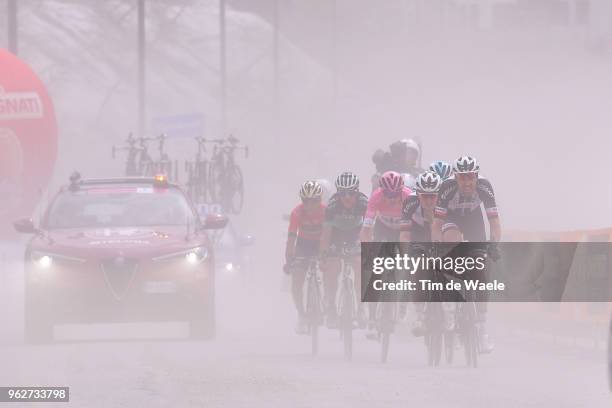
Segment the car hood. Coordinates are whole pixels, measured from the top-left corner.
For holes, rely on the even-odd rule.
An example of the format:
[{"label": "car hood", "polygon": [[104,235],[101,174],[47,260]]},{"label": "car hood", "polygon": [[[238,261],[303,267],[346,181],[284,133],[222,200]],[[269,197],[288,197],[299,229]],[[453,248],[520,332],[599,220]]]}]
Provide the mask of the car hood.
[{"label": "car hood", "polygon": [[127,257],[152,257],[207,244],[206,235],[187,233],[186,227],[164,227],[128,227],[85,229],[69,229],[48,231],[45,235],[34,238],[30,245],[32,250],[55,252],[78,257],[94,257],[115,256],[118,252]]}]

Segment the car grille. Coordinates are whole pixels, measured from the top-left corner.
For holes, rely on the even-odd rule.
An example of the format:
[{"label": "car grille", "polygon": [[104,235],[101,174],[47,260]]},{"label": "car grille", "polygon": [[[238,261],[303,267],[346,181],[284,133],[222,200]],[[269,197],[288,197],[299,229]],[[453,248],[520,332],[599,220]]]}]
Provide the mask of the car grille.
[{"label": "car grille", "polygon": [[123,299],[129,290],[134,280],[138,264],[136,260],[122,257],[115,257],[117,258],[107,259],[102,261],[101,266],[102,271],[109,290],[115,299],[119,300]]}]

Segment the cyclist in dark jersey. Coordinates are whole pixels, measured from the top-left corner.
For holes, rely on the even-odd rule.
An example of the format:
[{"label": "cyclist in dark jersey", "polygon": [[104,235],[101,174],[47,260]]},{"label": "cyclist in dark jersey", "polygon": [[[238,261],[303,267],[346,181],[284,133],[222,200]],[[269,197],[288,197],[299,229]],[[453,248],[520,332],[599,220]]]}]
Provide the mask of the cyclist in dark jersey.
[{"label": "cyclist in dark jersey", "polygon": [[463,156],[456,160],[454,167],[454,176],[443,182],[440,188],[438,203],[435,210],[435,216],[433,232],[434,241],[456,241],[457,236],[456,231],[460,232],[463,240],[474,242],[483,242],[487,240],[483,214],[481,204],[483,205],[489,222],[492,241],[499,241],[501,237],[501,227],[494,193],[491,183],[486,179],[479,176],[479,166],[474,158]]},{"label": "cyclist in dark jersey", "polygon": [[[337,327],[337,318],[336,297],[338,286],[338,279],[341,268],[341,261],[339,257],[343,250],[353,254],[351,264],[354,273],[355,293],[360,297],[360,256],[358,250],[360,244],[359,237],[368,203],[368,197],[359,191],[359,179],[357,175],[351,172],[344,172],[338,176],[335,183],[337,191],[331,198],[326,209],[324,226],[321,241],[321,254],[325,255],[321,266],[325,290],[325,303],[327,314],[327,327],[332,328]],[[361,307],[359,317],[362,317]]]},{"label": "cyclist in dark jersey", "polygon": [[[486,179],[479,176],[479,165],[474,157],[462,156],[455,161],[453,170],[454,177],[444,181],[440,189],[438,203],[434,212],[435,217],[432,230],[432,237],[434,241],[454,242],[468,241],[485,243],[487,239],[483,212],[480,206],[484,207],[490,227],[490,240],[496,242],[500,241],[502,230],[494,192],[491,183]],[[489,341],[485,326],[486,318],[488,295],[487,291],[479,291],[476,296],[480,324],[481,348],[484,352],[492,352],[492,346]],[[486,269],[482,271],[472,271],[471,279],[487,280]]]},{"label": "cyclist in dark jersey", "polygon": [[[403,215],[404,225],[400,234],[400,240],[403,242],[410,242],[409,251],[416,256],[420,253],[427,252],[430,246],[431,238],[432,224],[434,216],[434,209],[437,203],[439,189],[442,183],[442,179],[439,174],[433,171],[427,171],[419,175],[416,180],[415,193],[410,196],[404,203],[403,210]],[[416,320],[413,327],[413,333],[416,335],[423,335],[423,327],[425,304],[428,298],[428,294],[426,291],[418,290],[412,294],[416,312]],[[420,279],[428,279],[421,271],[417,271],[416,275],[412,277],[416,282]]]},{"label": "cyclist in dark jersey", "polygon": [[302,201],[291,213],[285,252],[285,272],[290,272],[292,277],[292,295],[298,314],[298,323],[296,331],[299,334],[305,334],[308,330],[304,314],[303,293],[306,271],[302,265],[292,265],[296,257],[311,257],[319,255],[320,240],[325,213],[325,205],[321,203],[322,187],[315,181],[306,181],[300,189],[300,197]]},{"label": "cyclist in dark jersey", "polygon": [[431,171],[427,171],[419,175],[416,182],[415,193],[411,194],[404,203],[402,213],[403,220],[404,222],[400,236],[401,241],[406,242],[431,242],[431,228],[434,216],[434,209],[436,205],[438,197],[438,191],[442,181],[439,175]]}]

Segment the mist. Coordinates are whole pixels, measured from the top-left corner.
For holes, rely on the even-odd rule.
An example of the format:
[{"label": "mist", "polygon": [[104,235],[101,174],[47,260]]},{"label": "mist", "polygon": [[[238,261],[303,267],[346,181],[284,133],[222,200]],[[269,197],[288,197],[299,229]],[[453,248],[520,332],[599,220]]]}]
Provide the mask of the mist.
[{"label": "mist", "polygon": [[[333,181],[341,171],[356,171],[366,192],[375,169],[371,155],[402,137],[422,142],[422,165],[470,154],[479,159],[481,171],[494,185],[504,231],[563,231],[607,228],[612,225],[612,194],[608,189],[612,126],[612,56],[602,26],[612,27],[612,11],[601,1],[499,1],[489,16],[470,1],[421,0],[306,0],[278,2],[278,70],[275,77],[273,0],[228,0],[226,13],[227,51],[226,130],[222,119],[219,50],[219,1],[185,1],[148,2],[146,16],[146,134],[155,134],[155,118],[189,112],[203,113],[205,138],[218,138],[232,134],[249,147],[249,158],[236,155],[245,177],[245,207],[230,222],[256,239],[249,251],[251,265],[244,274],[219,274],[217,285],[218,334],[216,340],[201,344],[181,340],[183,329],[177,328],[176,340],[95,341],[107,328],[99,328],[81,338],[69,327],[63,344],[30,347],[22,344],[23,249],[28,238],[20,236],[3,241],[1,282],[0,385],[69,385],[79,406],[236,406],[257,405],[334,406],[397,405],[411,401],[427,406],[490,406],[610,406],[604,366],[609,305],[594,305],[599,312],[565,320],[567,304],[496,304],[491,308],[492,332],[498,347],[474,372],[457,367],[427,370],[422,342],[410,335],[407,323],[398,329],[390,364],[378,365],[376,345],[364,339],[355,345],[355,362],[343,362],[337,334],[326,330],[320,362],[308,355],[308,339],[293,334],[295,314],[283,269],[287,222],[283,219],[299,202],[298,188],[305,180],[323,178]],[[59,152],[52,178],[34,215],[37,219],[47,202],[75,169],[87,178],[122,176],[124,156],[111,157],[112,146],[122,145],[130,132],[138,132],[136,1],[20,0],[20,56],[39,75],[53,99],[59,126]],[[168,139],[166,148],[172,160],[192,160],[196,146],[191,138]],[[5,19],[0,17],[0,46],[7,46]],[[156,335],[174,337],[170,330],[159,330]],[[575,306],[578,311],[591,310],[588,304]],[[185,181],[185,171],[179,167],[179,181]]]}]

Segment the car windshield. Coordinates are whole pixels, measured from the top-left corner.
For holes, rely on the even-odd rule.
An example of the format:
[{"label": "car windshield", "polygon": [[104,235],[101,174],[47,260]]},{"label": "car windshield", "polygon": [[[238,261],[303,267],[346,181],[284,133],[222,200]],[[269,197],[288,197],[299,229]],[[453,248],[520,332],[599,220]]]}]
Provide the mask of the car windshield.
[{"label": "car windshield", "polygon": [[185,197],[180,190],[172,188],[163,188],[124,186],[102,186],[93,188],[87,188],[76,191],[65,191],[59,194],[51,205],[47,219],[47,227],[51,229],[66,228],[146,226],[167,225],[184,225],[194,221],[194,214]]}]

